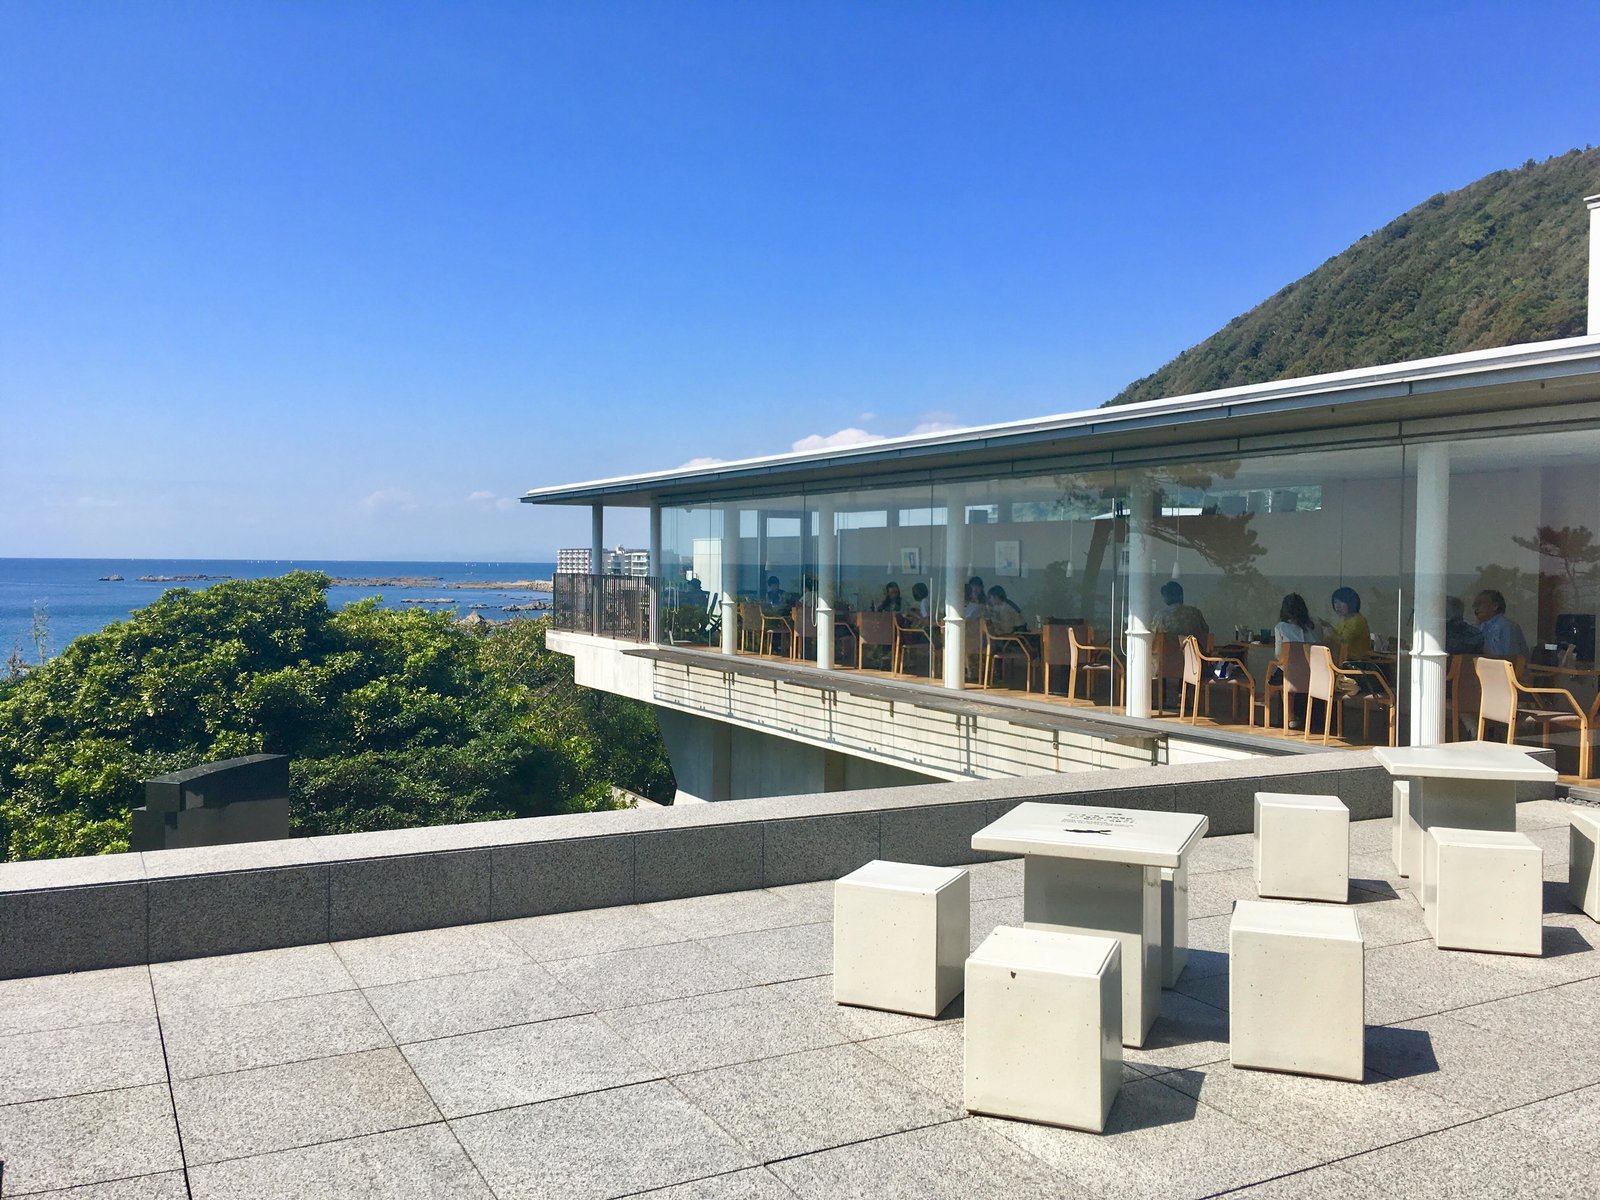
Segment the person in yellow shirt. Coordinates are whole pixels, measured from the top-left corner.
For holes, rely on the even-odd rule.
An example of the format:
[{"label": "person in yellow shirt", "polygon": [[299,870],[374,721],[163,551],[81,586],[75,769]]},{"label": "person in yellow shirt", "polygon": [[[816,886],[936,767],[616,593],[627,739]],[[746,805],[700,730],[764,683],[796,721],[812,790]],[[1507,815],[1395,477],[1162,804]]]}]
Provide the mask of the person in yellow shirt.
[{"label": "person in yellow shirt", "polygon": [[1324,631],[1330,643],[1335,662],[1341,664],[1364,659],[1371,654],[1371,635],[1367,620],[1361,613],[1361,596],[1352,588],[1343,585],[1332,593],[1331,604],[1337,621],[1330,626],[1324,621]]}]

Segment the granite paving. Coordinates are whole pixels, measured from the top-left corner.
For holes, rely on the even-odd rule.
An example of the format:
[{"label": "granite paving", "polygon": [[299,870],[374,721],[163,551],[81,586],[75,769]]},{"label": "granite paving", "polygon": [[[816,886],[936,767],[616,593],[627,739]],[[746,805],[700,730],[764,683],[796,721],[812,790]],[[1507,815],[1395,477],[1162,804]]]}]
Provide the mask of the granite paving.
[{"label": "granite paving", "polygon": [[[1366,937],[1366,1077],[1360,1084],[1232,1068],[1228,1058],[1228,924],[1234,902],[1254,898],[1251,835],[1207,839],[1190,860],[1189,964],[1142,1048],[1125,1050],[1123,1082],[1104,1136],[965,1113],[962,1103],[964,1004],[959,997],[936,1019],[837,1006],[831,996],[832,884],[803,884],[258,952],[0,982],[0,1145],[5,1197],[100,1200],[362,1197],[497,1200],[540,1196],[728,1200],[842,1197],[1243,1197],[1284,1200],[1314,1197],[1593,1196],[1600,1173],[1600,927],[1565,902],[1567,804],[1534,800],[1519,807],[1519,824],[1545,851],[1544,956],[1529,958],[1436,950],[1408,885],[1389,864],[1386,820],[1352,825],[1352,905]],[[1006,859],[972,865],[972,942],[1021,919],[1022,864]]]}]

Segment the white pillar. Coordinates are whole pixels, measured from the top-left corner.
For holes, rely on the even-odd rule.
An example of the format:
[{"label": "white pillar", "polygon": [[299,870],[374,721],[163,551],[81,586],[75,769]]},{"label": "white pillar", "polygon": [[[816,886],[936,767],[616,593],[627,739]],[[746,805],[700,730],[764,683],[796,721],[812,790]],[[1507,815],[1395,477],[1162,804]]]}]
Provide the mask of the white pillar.
[{"label": "white pillar", "polygon": [[1151,714],[1151,683],[1154,634],[1148,626],[1152,615],[1151,594],[1152,546],[1149,530],[1155,491],[1142,479],[1132,490],[1130,498],[1128,576],[1129,611],[1126,635],[1126,715],[1148,718]]},{"label": "white pillar", "polygon": [[1418,447],[1414,552],[1415,579],[1413,593],[1414,621],[1411,639],[1412,675],[1410,725],[1412,745],[1435,745],[1444,741],[1445,717],[1445,675],[1449,664],[1443,640],[1446,620],[1447,559],[1450,471],[1450,449],[1447,443],[1432,443]]},{"label": "white pillar", "polygon": [[722,508],[722,531],[720,551],[721,566],[719,583],[721,644],[722,653],[732,655],[738,651],[738,617],[737,598],[738,558],[740,514],[737,506],[729,504]]},{"label": "white pillar", "polygon": [[652,502],[649,511],[648,573],[649,599],[648,622],[650,641],[659,643],[663,641],[661,623],[661,600],[663,580],[661,574],[662,548],[662,510],[659,502]]},{"label": "white pillar", "polygon": [[591,505],[591,555],[590,559],[592,631],[597,636],[601,633],[603,610],[600,581],[597,577],[604,574],[604,505]]},{"label": "white pillar", "polygon": [[964,613],[965,572],[967,568],[964,487],[958,483],[948,488],[945,495],[947,514],[945,532],[944,563],[943,631],[944,643],[943,683],[946,688],[959,689],[964,687],[967,656]]},{"label": "white pillar", "polygon": [[832,670],[835,664],[834,627],[834,604],[837,568],[837,539],[835,531],[835,505],[831,499],[822,499],[817,502],[818,532],[816,563],[817,584],[816,593],[817,666],[824,670]]},{"label": "white pillar", "polygon": [[1600,336],[1600,194],[1586,198],[1590,219],[1587,332],[1590,337]]}]

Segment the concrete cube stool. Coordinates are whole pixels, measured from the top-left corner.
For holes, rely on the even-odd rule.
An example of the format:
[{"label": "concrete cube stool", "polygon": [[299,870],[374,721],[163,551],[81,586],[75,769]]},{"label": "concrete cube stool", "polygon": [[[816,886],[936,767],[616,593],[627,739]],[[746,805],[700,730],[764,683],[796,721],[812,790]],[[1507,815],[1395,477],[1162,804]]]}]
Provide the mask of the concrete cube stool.
[{"label": "concrete cube stool", "polygon": [[1230,1055],[1233,1066],[1360,1081],[1364,1070],[1364,944],[1354,909],[1258,901],[1238,901],[1230,925]]},{"label": "concrete cube stool", "polygon": [[964,1102],[968,1111],[1102,1132],[1122,1078],[1121,947],[1118,939],[1002,926],[994,930],[966,962]]},{"label": "concrete cube stool", "polygon": [[1573,809],[1570,819],[1569,900],[1593,920],[1600,921],[1600,855],[1596,852],[1600,845],[1600,810],[1585,810]]},{"label": "concrete cube stool", "polygon": [[934,1017],[962,991],[965,958],[969,947],[970,882],[967,870],[916,865],[874,860],[836,882],[834,905],[834,999],[838,1003]]},{"label": "concrete cube stool", "polygon": [[1255,797],[1255,869],[1258,894],[1264,897],[1347,902],[1349,889],[1349,812],[1338,797],[1258,792]]},{"label": "concrete cube stool", "polygon": [[1425,922],[1439,948],[1540,956],[1542,952],[1543,851],[1523,833],[1437,827],[1424,831],[1421,880]]}]

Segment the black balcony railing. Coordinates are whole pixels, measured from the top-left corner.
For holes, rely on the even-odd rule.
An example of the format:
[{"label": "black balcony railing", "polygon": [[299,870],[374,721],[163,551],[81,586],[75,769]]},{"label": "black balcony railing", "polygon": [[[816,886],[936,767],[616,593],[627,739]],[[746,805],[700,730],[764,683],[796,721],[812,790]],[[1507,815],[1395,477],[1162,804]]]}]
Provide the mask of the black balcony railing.
[{"label": "black balcony railing", "polygon": [[652,577],[555,573],[552,583],[552,627],[558,629],[636,641],[650,640],[649,617],[652,593],[658,581]]}]

